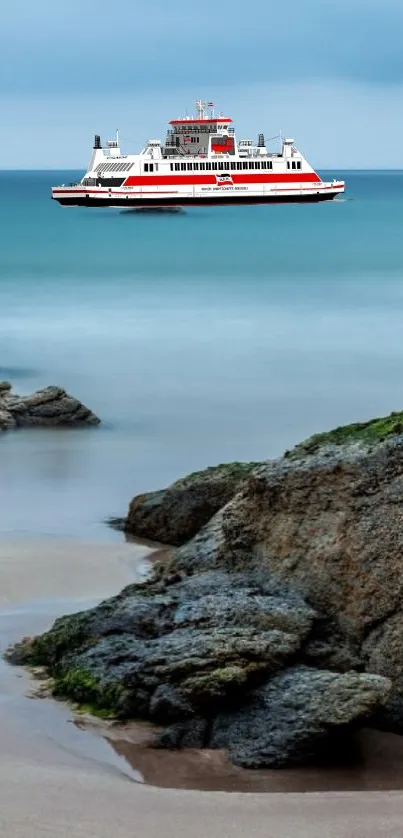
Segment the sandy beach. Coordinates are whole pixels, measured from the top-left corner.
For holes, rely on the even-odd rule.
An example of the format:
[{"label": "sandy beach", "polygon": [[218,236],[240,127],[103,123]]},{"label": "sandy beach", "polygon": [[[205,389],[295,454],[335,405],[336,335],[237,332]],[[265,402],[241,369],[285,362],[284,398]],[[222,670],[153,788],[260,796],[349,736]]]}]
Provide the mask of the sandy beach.
[{"label": "sandy beach", "polygon": [[[115,834],[122,838],[135,835],[194,838],[230,834],[237,838],[249,835],[276,838],[302,836],[334,838],[400,836],[403,813],[403,794],[399,791],[325,791],[309,793],[280,793],[297,782],[297,774],[279,774],[271,794],[262,794],[270,772],[262,772],[250,782],[256,792],[193,791],[186,787],[193,782],[203,783],[203,767],[196,751],[183,758],[177,754],[136,750],[133,758],[133,733],[123,739],[118,731],[113,732],[114,748],[101,735],[75,726],[70,708],[52,700],[32,697],[35,685],[25,673],[1,663],[0,724],[0,827],[3,838],[42,838],[46,836],[81,836],[101,838]],[[0,620],[1,648],[24,634],[45,629],[57,615],[87,606],[147,573],[152,549],[131,544],[103,545],[54,540],[30,541],[16,539],[0,543]],[[204,756],[205,765],[225,787],[249,789],[236,769],[231,772],[221,756]],[[391,744],[399,777],[390,768],[384,782],[403,784],[403,757],[394,740]],[[373,756],[373,765],[362,778],[362,788],[375,789],[380,765]],[[378,744],[378,753],[384,761],[387,757]],[[175,786],[176,781],[181,789],[154,786]],[[353,775],[344,782],[354,783]],[[316,781],[311,775],[311,788]]]}]

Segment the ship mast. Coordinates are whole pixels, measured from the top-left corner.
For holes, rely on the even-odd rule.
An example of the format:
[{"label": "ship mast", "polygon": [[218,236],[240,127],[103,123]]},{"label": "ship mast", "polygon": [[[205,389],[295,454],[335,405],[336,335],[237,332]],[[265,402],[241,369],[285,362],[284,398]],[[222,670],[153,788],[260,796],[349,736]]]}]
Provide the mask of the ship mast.
[{"label": "ship mast", "polygon": [[199,120],[206,119],[206,111],[207,103],[203,100],[199,99],[196,101],[197,115],[197,119]]}]

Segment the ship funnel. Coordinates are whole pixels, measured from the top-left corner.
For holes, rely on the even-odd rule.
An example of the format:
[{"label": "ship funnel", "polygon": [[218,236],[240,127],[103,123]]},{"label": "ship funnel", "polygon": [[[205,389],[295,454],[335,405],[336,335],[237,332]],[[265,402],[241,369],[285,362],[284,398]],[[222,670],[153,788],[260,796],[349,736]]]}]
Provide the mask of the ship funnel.
[{"label": "ship funnel", "polygon": [[95,135],[94,140],[94,149],[100,149],[102,148],[101,144],[101,140],[100,135]]},{"label": "ship funnel", "polygon": [[265,143],[264,134],[262,133],[261,132],[258,136],[258,147],[261,148],[265,147]]}]

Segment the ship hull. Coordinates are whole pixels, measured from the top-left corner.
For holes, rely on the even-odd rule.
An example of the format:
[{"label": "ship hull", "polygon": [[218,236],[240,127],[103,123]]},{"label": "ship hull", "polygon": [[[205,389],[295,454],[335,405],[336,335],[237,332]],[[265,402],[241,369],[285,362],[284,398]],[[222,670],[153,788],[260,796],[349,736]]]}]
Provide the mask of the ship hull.
[{"label": "ship hull", "polygon": [[243,195],[214,195],[214,197],[203,197],[193,196],[185,197],[177,196],[173,197],[161,196],[152,198],[128,196],[112,196],[98,197],[82,194],[72,194],[52,195],[53,199],[63,206],[108,207],[123,208],[145,208],[228,205],[234,204],[239,205],[293,203],[315,203],[333,200],[342,194],[342,189],[333,190],[287,194]]}]

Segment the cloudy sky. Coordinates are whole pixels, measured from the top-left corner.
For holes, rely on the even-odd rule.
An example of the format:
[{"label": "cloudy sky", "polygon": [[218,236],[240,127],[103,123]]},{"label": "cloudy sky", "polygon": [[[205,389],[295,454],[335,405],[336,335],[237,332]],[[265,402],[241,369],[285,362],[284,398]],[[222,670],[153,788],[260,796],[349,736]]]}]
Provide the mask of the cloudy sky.
[{"label": "cloudy sky", "polygon": [[0,101],[2,129],[2,168],[84,168],[95,131],[107,139],[119,126],[125,151],[135,151],[149,136],[163,137],[168,119],[193,111],[196,97],[208,98],[233,117],[240,138],[254,137],[262,130],[269,138],[281,130],[293,138],[316,167],[403,168],[403,0],[255,0],[251,3],[239,0],[173,0],[19,0],[2,6],[0,26]]}]

